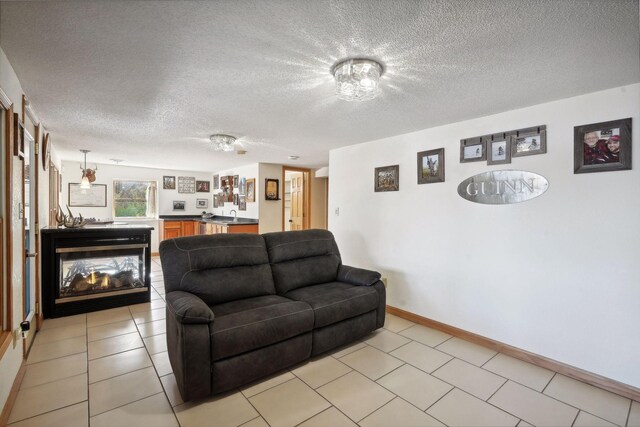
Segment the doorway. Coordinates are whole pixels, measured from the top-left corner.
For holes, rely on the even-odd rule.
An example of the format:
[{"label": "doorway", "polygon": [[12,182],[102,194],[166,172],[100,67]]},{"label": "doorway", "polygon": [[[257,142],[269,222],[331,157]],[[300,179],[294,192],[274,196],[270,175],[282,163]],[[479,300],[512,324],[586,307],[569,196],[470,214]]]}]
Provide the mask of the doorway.
[{"label": "doorway", "polygon": [[283,166],[283,172],[284,194],[282,219],[283,217],[282,230],[286,231],[305,230],[310,228],[311,219],[310,218],[310,202],[311,198],[310,191],[310,183],[311,171],[307,169],[287,166]]},{"label": "doorway", "polygon": [[[31,323],[30,332],[24,341],[24,352],[25,358],[33,342],[37,325],[36,313],[38,297],[37,286],[37,263],[38,236],[37,229],[38,225],[37,198],[37,192],[38,168],[36,146],[34,137],[24,128],[24,152],[22,173],[23,181],[22,201],[20,210],[23,220],[24,261],[23,266],[23,319]],[[35,128],[36,135],[39,129]]]}]

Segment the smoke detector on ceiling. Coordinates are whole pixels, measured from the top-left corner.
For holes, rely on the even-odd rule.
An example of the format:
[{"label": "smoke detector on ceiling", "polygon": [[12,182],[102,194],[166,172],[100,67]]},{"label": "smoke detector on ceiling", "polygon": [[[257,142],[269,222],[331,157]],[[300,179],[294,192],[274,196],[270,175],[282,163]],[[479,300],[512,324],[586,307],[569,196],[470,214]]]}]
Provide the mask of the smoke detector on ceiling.
[{"label": "smoke detector on ceiling", "polygon": [[299,158],[299,156],[292,155],[287,157],[289,158],[287,159],[292,160],[298,160]]},{"label": "smoke detector on ceiling", "polygon": [[238,150],[236,151],[237,155],[244,155],[248,152],[245,150]]}]

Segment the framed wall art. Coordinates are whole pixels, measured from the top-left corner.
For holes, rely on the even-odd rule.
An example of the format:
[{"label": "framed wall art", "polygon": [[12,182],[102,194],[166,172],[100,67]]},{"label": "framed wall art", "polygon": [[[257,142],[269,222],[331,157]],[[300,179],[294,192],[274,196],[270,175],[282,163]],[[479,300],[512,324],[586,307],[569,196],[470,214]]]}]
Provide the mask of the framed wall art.
[{"label": "framed wall art", "polygon": [[168,189],[175,190],[176,188],[176,181],[175,176],[163,176],[163,189]]},{"label": "framed wall art", "polygon": [[208,181],[196,181],[196,192],[210,192],[210,182]]},{"label": "framed wall art", "polygon": [[246,211],[247,210],[246,197],[247,196],[241,195],[240,194],[239,199],[238,210],[242,211]]},{"label": "framed wall art", "polygon": [[232,184],[234,188],[237,188],[239,185],[239,175],[234,175],[233,178],[233,184]]},{"label": "framed wall art", "polygon": [[186,202],[184,201],[173,201],[173,210],[176,211],[183,211],[185,210]]},{"label": "framed wall art", "polygon": [[417,153],[417,180],[418,184],[424,184],[441,182],[445,182],[445,169],[444,148],[429,150]]},{"label": "framed wall art", "polygon": [[515,133],[511,135],[511,157],[517,157],[541,154],[545,154],[547,150],[546,141],[546,126],[540,126],[538,127],[530,128],[516,131]]},{"label": "framed wall art", "polygon": [[280,200],[279,195],[279,179],[275,179],[265,178],[265,200]]},{"label": "framed wall art", "polygon": [[487,139],[487,164],[492,165],[507,164],[511,163],[511,138],[503,133],[500,137]]},{"label": "framed wall art", "polygon": [[624,170],[631,170],[631,161],[632,137],[631,132],[632,118],[611,121],[578,126],[574,127],[574,173],[585,173]]},{"label": "framed wall art", "polygon": [[246,187],[246,178],[242,177],[241,179],[240,177],[239,188],[239,194],[241,195],[245,195]]},{"label": "framed wall art", "polygon": [[196,208],[201,209],[207,209],[208,207],[208,199],[196,199]]},{"label": "framed wall art", "polygon": [[220,188],[220,180],[219,175],[214,175],[213,178],[213,189],[216,190]]},{"label": "framed wall art", "polygon": [[185,177],[179,176],[178,179],[178,193],[195,193],[196,191],[196,182],[195,177]]},{"label": "framed wall art", "polygon": [[375,168],[374,175],[374,191],[376,192],[399,191],[399,165],[395,165],[389,166]]},{"label": "framed wall art", "polygon": [[233,196],[233,203],[234,205],[238,205],[239,203],[239,194],[235,193]]},{"label": "framed wall art", "polygon": [[255,178],[251,178],[246,180],[246,192],[247,202],[255,202],[255,189],[256,191],[255,184]]},{"label": "framed wall art", "polygon": [[479,161],[485,161],[487,157],[486,150],[486,145],[485,140],[481,137],[474,138],[464,139],[460,141],[460,163],[465,163]]},{"label": "framed wall art", "polygon": [[90,188],[86,190],[80,188],[81,183],[68,183],[68,202],[69,207],[107,207],[107,184],[91,184]]},{"label": "framed wall art", "polygon": [[18,113],[14,113],[14,155],[18,157],[20,160],[24,160],[25,156],[24,128],[23,122],[21,121]]},{"label": "framed wall art", "polygon": [[218,208],[219,206],[219,196],[216,192],[216,194],[213,194],[213,208]]}]

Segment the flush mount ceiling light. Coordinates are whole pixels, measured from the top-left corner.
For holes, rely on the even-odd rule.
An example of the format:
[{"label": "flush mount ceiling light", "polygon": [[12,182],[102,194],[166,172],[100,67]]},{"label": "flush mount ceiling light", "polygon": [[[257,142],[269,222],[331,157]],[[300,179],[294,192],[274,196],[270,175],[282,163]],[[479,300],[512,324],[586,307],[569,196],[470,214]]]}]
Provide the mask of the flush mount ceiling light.
[{"label": "flush mount ceiling light", "polygon": [[379,79],[383,72],[383,66],[375,61],[368,59],[348,59],[339,63],[334,67],[333,72],[336,84],[336,94],[340,99],[348,101],[363,101],[373,99],[380,93],[379,84]]},{"label": "flush mount ceiling light", "polygon": [[215,134],[210,136],[210,141],[212,142],[213,146],[216,151],[222,151],[229,152],[234,150],[234,145],[236,141],[236,137],[230,135],[222,134]]}]

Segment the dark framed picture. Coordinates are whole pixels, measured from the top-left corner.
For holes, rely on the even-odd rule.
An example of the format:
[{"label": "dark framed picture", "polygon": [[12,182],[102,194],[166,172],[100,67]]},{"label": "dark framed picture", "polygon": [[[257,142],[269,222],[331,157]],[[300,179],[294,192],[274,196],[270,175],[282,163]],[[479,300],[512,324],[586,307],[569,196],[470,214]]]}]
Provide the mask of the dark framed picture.
[{"label": "dark framed picture", "polygon": [[80,183],[68,183],[68,203],[69,207],[107,207],[107,184],[91,184],[89,189],[87,190],[82,189]]},{"label": "dark framed picture", "polygon": [[179,176],[178,179],[178,193],[195,193],[196,191],[196,182],[195,177],[187,177]]},{"label": "dark framed picture", "polygon": [[175,190],[176,188],[176,180],[175,176],[163,176],[163,189],[168,189]]},{"label": "dark framed picture", "polygon": [[214,175],[213,178],[213,189],[216,190],[220,188],[220,180],[219,175]]},{"label": "dark framed picture", "polygon": [[176,211],[180,210],[183,211],[185,210],[186,202],[184,201],[173,201],[173,210]]},{"label": "dark framed picture", "polygon": [[237,188],[239,184],[239,175],[234,175],[233,178],[233,184],[232,184],[234,188]]},{"label": "dark framed picture", "polygon": [[611,121],[578,126],[574,127],[574,173],[585,173],[624,170],[631,170],[632,130],[632,118]]},{"label": "dark framed picture", "polygon": [[485,161],[487,157],[486,150],[486,141],[481,137],[474,138],[464,139],[460,141],[460,163],[463,163],[479,161]]},{"label": "dark framed picture", "polygon": [[441,182],[445,182],[445,169],[444,148],[429,150],[417,153],[417,180],[418,184],[424,184]]},{"label": "dark framed picture", "polygon": [[18,113],[14,113],[14,155],[18,156],[19,160],[24,160],[25,156],[24,128],[23,124]]},{"label": "dark framed picture", "polygon": [[517,131],[515,134],[511,135],[511,157],[519,157],[532,155],[543,154],[547,152],[546,137],[546,130],[545,126],[541,126]]},{"label": "dark framed picture", "polygon": [[487,164],[490,165],[507,164],[511,163],[511,138],[504,135],[500,138],[487,139]]},{"label": "dark framed picture", "polygon": [[208,207],[208,199],[196,199],[196,208],[201,209],[207,209]]},{"label": "dark framed picture", "polygon": [[242,177],[241,179],[240,177],[239,188],[239,194],[241,195],[245,195],[246,187],[246,178]]},{"label": "dark framed picture", "polygon": [[239,199],[238,210],[242,211],[246,211],[247,210],[246,197],[247,196],[241,195],[240,194]]},{"label": "dark framed picture", "polygon": [[375,168],[374,177],[374,192],[399,191],[399,165],[390,166],[382,167]]},{"label": "dark framed picture", "polygon": [[239,194],[235,193],[233,196],[233,203],[234,205],[238,205],[239,203]]},{"label": "dark framed picture", "polygon": [[246,192],[247,202],[255,202],[255,178],[251,178],[253,179],[247,179],[246,182]]},{"label": "dark framed picture", "polygon": [[216,194],[213,194],[213,208],[218,208],[219,206],[219,196],[216,192]]},{"label": "dark framed picture", "polygon": [[196,192],[210,192],[210,182],[208,181],[196,181]]},{"label": "dark framed picture", "polygon": [[279,195],[279,179],[273,179],[265,178],[265,200],[280,200]]}]

